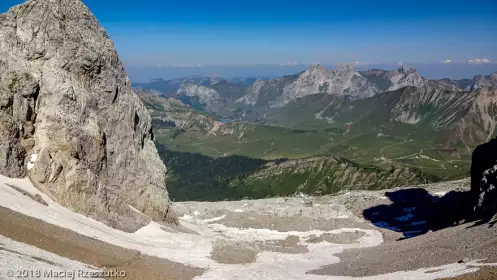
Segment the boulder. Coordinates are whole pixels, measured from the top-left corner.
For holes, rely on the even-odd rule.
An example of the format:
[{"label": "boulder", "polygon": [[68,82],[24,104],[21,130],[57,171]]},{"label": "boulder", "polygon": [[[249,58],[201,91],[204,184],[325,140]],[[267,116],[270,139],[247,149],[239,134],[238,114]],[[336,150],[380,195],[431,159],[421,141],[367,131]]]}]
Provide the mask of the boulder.
[{"label": "boulder", "polygon": [[471,207],[470,212],[473,219],[481,219],[488,222],[497,212],[497,139],[492,139],[492,140],[477,147],[472,154],[471,177],[471,181],[470,202],[467,206]]}]

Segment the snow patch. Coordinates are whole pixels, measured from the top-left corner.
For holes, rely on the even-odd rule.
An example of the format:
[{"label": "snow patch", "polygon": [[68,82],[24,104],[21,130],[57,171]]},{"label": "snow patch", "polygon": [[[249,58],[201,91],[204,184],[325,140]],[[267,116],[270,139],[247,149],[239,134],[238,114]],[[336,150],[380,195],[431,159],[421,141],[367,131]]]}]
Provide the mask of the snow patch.
[{"label": "snow patch", "polygon": [[[39,271],[43,274],[36,278],[51,279],[55,279],[58,277],[44,277],[44,273],[48,273],[52,272],[57,273],[62,273],[66,272],[70,273],[74,273],[74,277],[71,276],[70,279],[88,279],[79,277],[78,273],[79,271],[90,272],[102,271],[95,267],[63,257],[24,243],[17,242],[4,236],[0,235],[0,260],[0,272],[15,271],[32,271],[34,272]],[[21,276],[14,273],[14,276]]]},{"label": "snow patch", "polygon": [[[347,249],[372,247],[380,245],[384,240],[380,231],[369,229],[341,229],[330,231],[313,230],[304,232],[294,231],[284,232],[268,229],[244,229],[228,227],[224,225],[212,223],[221,220],[224,216],[203,220],[196,217],[186,215],[181,218],[181,225],[200,234],[176,233],[164,231],[159,223],[153,222],[134,233],[123,232],[109,227],[85,216],[75,213],[51,200],[47,195],[41,194],[42,198],[48,203],[48,207],[42,205],[3,184],[8,183],[32,193],[39,193],[28,179],[10,179],[0,175],[0,205],[15,211],[76,232],[114,245],[139,251],[144,254],[199,267],[209,269],[204,275],[196,277],[197,280],[224,279],[228,280],[241,279],[258,279],[309,280],[338,279],[342,280],[363,279],[387,280],[408,279],[439,279],[476,271],[481,264],[470,262],[404,272],[398,272],[370,277],[358,278],[307,274],[306,272],[341,261],[336,255]],[[218,263],[211,258],[214,243],[219,240],[238,240],[250,242],[272,240],[283,240],[292,235],[299,237],[300,243],[306,245],[309,252],[302,254],[287,254],[275,252],[263,252],[258,254],[255,263],[239,265],[231,265]],[[313,234],[318,236],[328,233],[340,234],[355,231],[365,232],[365,235],[352,244],[332,244],[325,242],[317,244],[308,244],[304,241]],[[49,256],[49,260],[69,266],[84,267],[84,265],[75,262],[71,264],[57,256]],[[18,268],[7,262],[0,262],[0,270]],[[18,260],[23,264],[30,265],[24,260]]]},{"label": "snow patch", "polygon": [[437,192],[433,193],[434,195],[439,196],[441,197],[446,195],[448,193],[443,191],[441,192]]},{"label": "snow patch", "polygon": [[398,232],[401,232],[401,229],[398,228],[390,225],[388,222],[382,221],[377,221],[379,222],[374,222],[374,225],[380,228],[383,228]]},{"label": "snow patch", "polygon": [[38,157],[38,154],[35,153],[31,155],[29,160],[27,164],[27,169],[28,171],[32,169],[34,167]]},{"label": "snow patch", "polygon": [[[188,222],[192,222],[196,224],[206,224],[221,220],[225,218],[226,216],[227,215],[223,215],[221,216],[208,219],[201,219],[195,218],[189,215],[185,215],[181,217],[178,219]],[[195,212],[194,215],[197,216],[199,215],[195,215]]]}]

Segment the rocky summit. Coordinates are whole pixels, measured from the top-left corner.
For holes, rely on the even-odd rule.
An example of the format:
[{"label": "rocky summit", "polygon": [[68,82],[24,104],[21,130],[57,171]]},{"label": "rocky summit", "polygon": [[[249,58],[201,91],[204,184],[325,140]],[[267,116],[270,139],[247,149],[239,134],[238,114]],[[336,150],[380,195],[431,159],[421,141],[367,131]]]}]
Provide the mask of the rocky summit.
[{"label": "rocky summit", "polygon": [[272,80],[258,80],[246,91],[245,95],[236,102],[250,106],[265,106],[269,104],[272,107],[282,107],[295,100],[304,97],[321,93],[332,95],[345,95],[350,96],[356,99],[371,97],[379,93],[396,90],[407,86],[422,87],[428,85],[428,80],[424,79],[415,69],[403,66],[396,70],[390,71],[375,69],[357,72],[353,64],[341,63],[334,69],[329,70],[318,64],[312,66],[307,70],[301,73]]},{"label": "rocky summit", "polygon": [[160,159],[154,146],[151,119],[147,111],[130,87],[130,82],[111,40],[92,14],[79,0],[32,0],[14,7],[0,16],[0,132],[0,174],[10,177],[21,177],[28,176],[36,187],[64,206],[121,230],[133,231],[149,223],[151,219],[162,222],[176,222],[165,187],[166,168]]}]

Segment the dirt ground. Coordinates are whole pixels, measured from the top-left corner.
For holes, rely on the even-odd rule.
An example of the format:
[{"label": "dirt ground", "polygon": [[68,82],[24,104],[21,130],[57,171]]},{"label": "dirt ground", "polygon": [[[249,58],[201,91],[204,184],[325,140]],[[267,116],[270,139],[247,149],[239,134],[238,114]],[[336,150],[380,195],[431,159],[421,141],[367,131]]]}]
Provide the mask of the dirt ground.
[{"label": "dirt ground", "polygon": [[212,258],[220,263],[231,264],[245,264],[255,262],[257,254],[264,251],[285,253],[288,254],[302,254],[308,252],[307,246],[299,245],[299,238],[296,236],[290,236],[284,240],[270,240],[263,242],[251,242],[229,241],[219,241],[214,245],[214,249],[211,255]]},{"label": "dirt ground", "polygon": [[325,266],[309,273],[323,275],[334,275],[358,277],[365,276],[371,276],[399,271],[407,271],[459,262],[468,259],[472,260],[481,259],[492,263],[497,261],[497,231],[493,228],[483,225],[476,227],[469,227],[472,225],[464,225],[447,229],[400,241],[386,242],[377,247],[347,250],[337,256],[343,261],[336,264]]},{"label": "dirt ground", "polygon": [[[354,244],[366,234],[359,229],[374,229],[383,233],[384,244],[374,247],[355,249],[350,247],[333,256],[340,258],[340,263],[326,262],[321,267],[313,266],[314,271],[302,270],[307,274],[330,276],[350,276],[355,277],[379,275],[399,271],[409,271],[484,258],[486,262],[497,262],[497,230],[486,225],[471,227],[465,225],[428,233],[414,238],[396,241],[400,233],[388,229],[376,227],[366,220],[361,219],[362,209],[376,205],[388,203],[381,192],[357,192],[334,197],[330,196],[316,198],[310,203],[315,198],[278,198],[265,200],[211,203],[191,202],[177,204],[181,213],[190,216],[183,221],[197,222],[201,227],[189,227],[187,222],[180,226],[163,226],[162,230],[174,233],[186,232],[196,236],[208,233],[205,238],[214,236],[221,225],[226,227],[240,229],[257,229],[284,232],[288,232],[288,237],[284,239],[247,238],[243,239],[228,235],[213,240],[213,248],[210,257],[218,263],[248,266],[252,263],[259,261],[258,254],[264,252],[272,252],[292,254],[291,258],[311,252],[315,246],[329,246],[325,242],[337,244]],[[0,206],[0,234],[13,240],[31,245],[67,258],[110,271],[126,271],[126,279],[147,279],[187,280],[203,274],[207,270],[141,254],[137,251],[112,245],[7,209]],[[463,280],[497,279],[497,267],[482,267],[480,271],[448,279]],[[299,232],[337,230],[349,227],[350,232],[329,233],[305,235],[299,238]],[[32,199],[44,205],[37,197],[28,196]],[[36,260],[50,263],[49,259]],[[467,266],[477,265],[469,262]],[[206,227],[213,231],[205,231]],[[444,190],[440,184],[440,191]],[[272,265],[277,263],[266,263]]]},{"label": "dirt ground", "polygon": [[479,269],[481,270],[475,273],[462,275],[457,277],[449,278],[445,278],[448,280],[490,280],[497,279],[497,268],[495,267],[486,267]]},{"label": "dirt ground", "polygon": [[203,269],[192,267],[162,259],[157,258],[144,255],[137,251],[127,249],[112,245],[95,239],[80,235],[72,231],[46,223],[42,221],[23,215],[6,208],[0,207],[0,234],[16,241],[28,244],[58,255],[64,257],[75,260],[101,268],[105,268],[115,271],[126,271],[126,277],[119,279],[165,280],[189,280],[203,273]]}]

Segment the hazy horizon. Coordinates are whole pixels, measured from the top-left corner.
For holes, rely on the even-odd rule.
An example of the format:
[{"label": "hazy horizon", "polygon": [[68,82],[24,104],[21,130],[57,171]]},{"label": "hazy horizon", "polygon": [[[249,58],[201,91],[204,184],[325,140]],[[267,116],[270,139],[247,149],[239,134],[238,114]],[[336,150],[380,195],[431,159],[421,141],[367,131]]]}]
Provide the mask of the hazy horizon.
[{"label": "hazy horizon", "polygon": [[[129,65],[125,66],[130,78],[133,83],[139,83],[148,82],[154,79],[174,79],[200,75],[216,75],[224,77],[252,77],[256,78],[267,77],[276,77],[294,74],[306,70],[311,65],[305,64],[299,65],[263,65],[229,66],[209,66],[193,67],[187,66],[165,67],[135,66]],[[417,69],[425,78],[432,79],[440,79],[444,78],[457,79],[471,79],[477,75],[487,75],[497,71],[497,64],[472,65],[464,64],[453,64],[449,65],[443,64],[410,64],[406,63],[407,66]],[[360,65],[355,66],[357,70],[379,69],[390,70],[397,69],[400,65],[388,64]],[[337,65],[329,65],[323,64],[326,69],[332,69]]]}]

